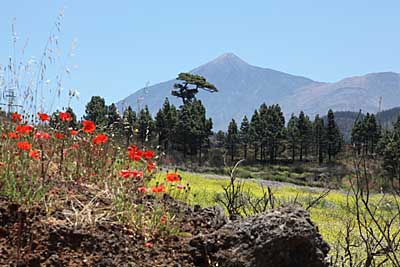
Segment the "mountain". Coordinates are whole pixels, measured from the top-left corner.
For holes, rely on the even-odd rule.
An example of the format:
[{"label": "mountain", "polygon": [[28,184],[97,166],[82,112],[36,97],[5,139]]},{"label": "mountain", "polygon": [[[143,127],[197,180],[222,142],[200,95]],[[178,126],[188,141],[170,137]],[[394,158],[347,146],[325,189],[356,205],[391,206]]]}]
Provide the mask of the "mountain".
[{"label": "mountain", "polygon": [[400,107],[395,107],[397,108],[394,108],[380,112],[378,112],[376,116],[379,123],[385,129],[391,129],[394,123],[398,121],[397,120],[400,116]]},{"label": "mountain", "polygon": [[[346,142],[350,142],[351,138],[351,132],[354,124],[356,120],[365,118],[365,113],[356,112],[348,111],[340,111],[338,112],[334,112],[335,120],[340,130],[343,135]],[[382,111],[375,114],[377,122],[381,125],[383,129],[391,129],[393,125],[397,120],[400,116],[400,107],[394,108]],[[327,116],[322,117],[326,122]]]},{"label": "mountain", "polygon": [[304,110],[307,114],[314,114],[324,112],[329,108],[336,111],[359,111],[376,113],[381,109],[387,109],[395,107],[400,104],[400,74],[391,72],[383,72],[381,73],[373,73],[362,76],[350,77],[334,83],[328,83],[308,86],[297,90],[294,94],[286,99],[285,105],[292,107],[296,111]]},{"label": "mountain", "polygon": [[[293,112],[297,113],[302,109],[311,117],[318,113],[326,114],[329,107],[336,111],[357,111],[361,109],[366,112],[375,112],[379,110],[380,100],[382,96],[381,108],[391,108],[400,105],[400,75],[393,72],[375,73],[344,79],[335,83],[328,83],[318,82],[308,78],[289,74],[271,69],[254,66],[249,64],[232,53],[226,53],[211,61],[190,71],[191,73],[201,75],[218,88],[219,92],[211,93],[200,91],[197,96],[203,103],[207,110],[207,115],[213,119],[214,125],[214,130],[226,130],[229,121],[234,118],[239,124],[245,114],[250,118],[255,109],[262,103],[272,104],[279,103],[287,118]],[[166,97],[177,106],[181,105],[180,99],[171,96],[171,90],[176,80],[172,79],[137,91],[117,103],[120,111],[130,105],[135,109],[148,106],[153,115],[160,109]]]}]

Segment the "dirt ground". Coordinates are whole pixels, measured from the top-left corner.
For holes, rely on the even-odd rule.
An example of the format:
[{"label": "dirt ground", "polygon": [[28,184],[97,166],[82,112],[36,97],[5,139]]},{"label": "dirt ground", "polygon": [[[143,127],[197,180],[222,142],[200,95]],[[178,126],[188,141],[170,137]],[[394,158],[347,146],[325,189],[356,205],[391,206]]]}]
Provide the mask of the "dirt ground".
[{"label": "dirt ground", "polygon": [[[139,266],[143,267],[152,266],[194,266],[188,243],[191,237],[201,233],[206,234],[221,226],[221,222],[215,222],[215,215],[212,210],[202,209],[198,207],[190,207],[183,203],[176,201],[165,195],[162,199],[175,215],[173,228],[179,230],[174,234],[157,237],[150,240],[142,233],[121,224],[116,223],[111,220],[105,220],[91,224],[86,223],[79,225],[73,224],[66,214],[66,210],[70,207],[70,203],[63,203],[49,214],[44,206],[34,205],[29,208],[12,203],[4,197],[0,197],[0,266],[117,266]],[[75,192],[87,192],[79,196],[81,202],[87,202],[93,199],[88,188],[75,188],[82,186],[73,185]],[[98,199],[96,205],[109,206],[108,199]],[[151,196],[144,200],[146,206],[151,206],[154,200]]]}]

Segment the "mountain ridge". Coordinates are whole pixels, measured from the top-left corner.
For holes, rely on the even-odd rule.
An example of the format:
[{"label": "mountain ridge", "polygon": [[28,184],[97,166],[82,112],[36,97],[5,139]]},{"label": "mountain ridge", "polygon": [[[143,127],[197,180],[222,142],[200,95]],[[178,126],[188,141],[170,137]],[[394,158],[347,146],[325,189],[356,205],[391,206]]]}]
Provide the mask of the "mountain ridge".
[{"label": "mountain ridge", "polygon": [[[286,117],[303,110],[311,117],[317,114],[325,115],[329,108],[337,111],[357,111],[361,109],[366,112],[377,112],[380,108],[388,109],[400,105],[400,74],[393,72],[375,72],[360,76],[347,77],[332,83],[316,81],[306,77],[290,74],[272,69],[255,66],[248,63],[234,54],[227,52],[212,60],[189,71],[194,74],[202,75],[219,89],[218,93],[199,92],[198,97],[206,107],[208,116],[212,118],[214,123],[214,130],[225,130],[229,122],[233,117],[239,124],[244,115],[251,116],[261,103],[274,104],[280,104]],[[137,91],[116,103],[121,111],[129,105],[137,109],[148,106],[153,115],[160,109],[166,97],[177,106],[181,105],[179,99],[171,96],[171,91],[176,80],[172,79]]]}]

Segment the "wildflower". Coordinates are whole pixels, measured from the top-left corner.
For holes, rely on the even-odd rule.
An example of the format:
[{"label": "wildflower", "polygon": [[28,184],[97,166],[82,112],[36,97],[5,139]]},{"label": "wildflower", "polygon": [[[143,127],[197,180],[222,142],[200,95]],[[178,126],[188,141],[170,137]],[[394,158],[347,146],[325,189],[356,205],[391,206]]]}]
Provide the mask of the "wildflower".
[{"label": "wildflower", "polygon": [[33,126],[29,125],[20,125],[16,126],[16,132],[17,132],[21,134],[26,134],[26,135],[30,134],[30,133],[34,128]]},{"label": "wildflower", "polygon": [[78,131],[73,129],[70,131],[70,132],[72,136],[76,136],[78,133]]},{"label": "wildflower", "polygon": [[144,174],[143,171],[140,171],[134,170],[131,172],[131,176],[138,179],[143,178]]},{"label": "wildflower", "polygon": [[178,174],[174,173],[167,173],[167,174],[166,178],[167,182],[176,182],[180,181],[180,176]]},{"label": "wildflower", "polygon": [[29,152],[29,156],[34,159],[36,160],[40,160],[40,150],[32,150]]},{"label": "wildflower", "polygon": [[59,139],[63,139],[64,137],[62,133],[58,132],[56,132],[55,135],[56,138]]},{"label": "wildflower", "polygon": [[161,216],[160,221],[161,224],[166,224],[168,219],[167,214],[166,216],[165,214]]},{"label": "wildflower", "polygon": [[149,242],[146,242],[144,246],[147,248],[153,248],[153,243]]},{"label": "wildflower", "polygon": [[147,188],[142,186],[143,187],[139,187],[138,190],[139,192],[146,193],[147,192]]},{"label": "wildflower", "polygon": [[28,143],[30,142],[24,141],[20,141],[22,142],[18,142],[17,145],[18,148],[25,151],[30,150],[32,148],[32,144]]},{"label": "wildflower", "polygon": [[19,138],[19,134],[16,132],[12,132],[8,133],[8,138],[12,139],[16,139]]},{"label": "wildflower", "polygon": [[0,162],[0,168],[5,166],[6,164],[4,162]]},{"label": "wildflower", "polygon": [[128,148],[128,152],[129,158],[133,160],[133,161],[137,161],[141,160],[141,156],[143,155],[143,151],[139,150],[135,145],[133,145]]},{"label": "wildflower", "polygon": [[131,171],[129,170],[122,170],[119,172],[119,176],[124,178],[126,179],[130,177],[131,175]]},{"label": "wildflower", "polygon": [[50,138],[50,134],[49,134],[45,132],[36,132],[35,135],[36,138],[41,139],[48,139]]},{"label": "wildflower", "polygon": [[148,150],[143,153],[143,157],[146,159],[150,159],[154,158],[155,154],[154,151]]},{"label": "wildflower", "polygon": [[83,127],[83,131],[87,133],[93,133],[96,128],[96,126],[94,122],[89,120],[84,120],[82,123]]},{"label": "wildflower", "polygon": [[156,193],[161,193],[165,192],[165,188],[164,184],[159,184],[161,185],[151,187],[151,192]]},{"label": "wildflower", "polygon": [[22,115],[16,112],[12,113],[11,117],[14,122],[18,122],[22,121]]},{"label": "wildflower", "polygon": [[37,113],[38,116],[40,121],[44,122],[46,121],[50,121],[50,118],[48,114],[44,113],[37,112],[39,113]]},{"label": "wildflower", "polygon": [[92,141],[93,143],[97,145],[103,143],[107,143],[108,139],[107,135],[103,134],[98,134],[100,135],[95,136]]},{"label": "wildflower", "polygon": [[66,121],[68,122],[72,120],[72,117],[70,113],[66,112],[61,112],[59,113],[59,117],[62,121]]},{"label": "wildflower", "polygon": [[156,163],[154,162],[149,161],[147,164],[147,170],[148,172],[152,172],[156,167]]}]

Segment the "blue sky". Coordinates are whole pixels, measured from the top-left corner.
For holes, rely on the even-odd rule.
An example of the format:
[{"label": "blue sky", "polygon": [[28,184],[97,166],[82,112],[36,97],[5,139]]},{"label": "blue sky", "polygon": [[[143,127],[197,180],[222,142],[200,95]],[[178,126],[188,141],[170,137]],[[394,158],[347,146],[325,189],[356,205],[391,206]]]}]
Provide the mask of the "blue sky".
[{"label": "blue sky", "polygon": [[226,52],[233,52],[249,63],[311,78],[320,81],[335,81],[347,76],[360,75],[370,72],[389,71],[400,72],[400,61],[397,56],[400,46],[400,1],[337,0],[333,1],[310,0],[246,1],[205,0],[201,1],[104,1],[15,0],[3,2],[0,11],[0,63],[7,64],[8,57],[12,55],[11,26],[14,16],[16,20],[16,31],[19,38],[17,46],[22,47],[28,37],[29,39],[26,55],[39,57],[60,9],[64,7],[65,13],[59,38],[62,50],[66,55],[72,41],[76,38],[78,44],[73,57],[66,62],[72,67],[71,76],[64,80],[65,89],[73,88],[81,92],[80,102],[73,102],[73,106],[80,114],[91,95],[102,95],[108,103],[117,101],[149,83],[153,84],[173,78],[180,72],[190,70]]}]

